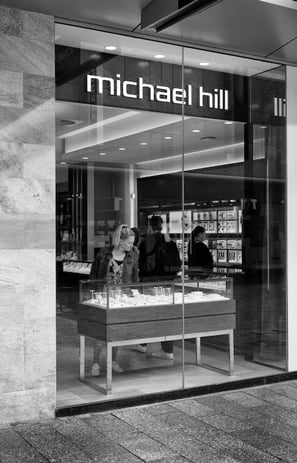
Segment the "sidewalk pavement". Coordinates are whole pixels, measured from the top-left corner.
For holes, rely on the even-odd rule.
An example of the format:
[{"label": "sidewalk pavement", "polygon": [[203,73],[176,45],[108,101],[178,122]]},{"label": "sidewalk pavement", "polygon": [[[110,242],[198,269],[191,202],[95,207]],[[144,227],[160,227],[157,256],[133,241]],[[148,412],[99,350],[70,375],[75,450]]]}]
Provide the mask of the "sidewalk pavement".
[{"label": "sidewalk pavement", "polygon": [[50,462],[57,463],[139,463],[144,462],[157,463],[235,463],[239,462],[258,463],[297,462],[297,380],[250,388],[143,406],[52,420],[35,423],[17,424],[0,429],[0,463]]}]

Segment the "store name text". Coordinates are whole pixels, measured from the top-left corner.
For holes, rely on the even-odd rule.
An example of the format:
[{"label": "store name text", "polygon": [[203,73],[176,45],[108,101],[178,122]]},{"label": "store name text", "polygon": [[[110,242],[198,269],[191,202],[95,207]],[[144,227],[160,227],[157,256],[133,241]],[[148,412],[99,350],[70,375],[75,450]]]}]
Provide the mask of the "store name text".
[{"label": "store name text", "polygon": [[[136,81],[122,80],[120,74],[116,74],[116,79],[109,77],[105,77],[93,75],[87,75],[87,92],[93,92],[94,88],[93,84],[97,82],[97,90],[99,94],[103,94],[107,90],[110,96],[122,97],[142,100],[146,94],[150,101],[154,101],[166,103],[181,104],[190,106],[193,105],[193,87],[190,83],[184,89],[175,87],[171,88],[166,86],[156,85],[145,83],[143,78],[139,77]],[[229,110],[229,90],[216,88],[211,92],[205,92],[203,86],[198,86],[197,103],[199,107],[207,107],[211,109]]]},{"label": "store name text", "polygon": [[286,98],[274,97],[274,116],[279,117],[286,117]]}]

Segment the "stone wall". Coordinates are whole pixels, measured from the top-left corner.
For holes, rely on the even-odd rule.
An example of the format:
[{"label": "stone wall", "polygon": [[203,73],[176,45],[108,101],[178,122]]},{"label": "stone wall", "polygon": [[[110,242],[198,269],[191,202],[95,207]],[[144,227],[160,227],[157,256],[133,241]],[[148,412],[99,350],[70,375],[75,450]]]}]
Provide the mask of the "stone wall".
[{"label": "stone wall", "polygon": [[55,288],[55,126],[54,103],[55,88],[54,79],[54,21],[53,17],[0,6],[0,331],[1,335],[0,364],[0,423],[39,419],[54,416],[56,396]]}]

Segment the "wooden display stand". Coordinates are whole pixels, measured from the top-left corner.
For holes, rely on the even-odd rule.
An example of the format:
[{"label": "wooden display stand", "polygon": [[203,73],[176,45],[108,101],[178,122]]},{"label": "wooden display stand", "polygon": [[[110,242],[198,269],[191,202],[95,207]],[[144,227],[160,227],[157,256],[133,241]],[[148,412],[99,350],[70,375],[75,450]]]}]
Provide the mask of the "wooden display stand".
[{"label": "wooden display stand", "polygon": [[232,375],[234,370],[234,350],[233,331],[235,327],[235,299],[223,299],[203,302],[188,303],[184,304],[184,336],[183,333],[183,321],[182,304],[169,304],[157,306],[144,306],[108,309],[86,302],[78,304],[79,317],[78,322],[78,332],[80,336],[80,379],[85,382],[85,336],[97,339],[106,344],[107,358],[106,388],[98,388],[108,394],[112,394],[112,347],[162,341],[186,339],[196,339],[196,361],[197,365],[210,368],[215,368],[202,363],[201,359],[200,338],[205,337],[223,335],[227,335],[229,340],[229,370],[215,369]]}]

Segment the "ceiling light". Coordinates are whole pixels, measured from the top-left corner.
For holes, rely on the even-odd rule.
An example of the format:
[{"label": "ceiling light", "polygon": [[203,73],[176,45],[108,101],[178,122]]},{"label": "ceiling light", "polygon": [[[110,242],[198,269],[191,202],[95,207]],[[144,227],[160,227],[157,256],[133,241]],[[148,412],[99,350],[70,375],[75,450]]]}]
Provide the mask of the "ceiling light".
[{"label": "ceiling light", "polygon": [[173,138],[170,136],[165,136],[164,139],[169,140]]},{"label": "ceiling light", "polygon": [[62,165],[66,165],[66,162],[63,161],[59,163]]},{"label": "ceiling light", "polygon": [[165,58],[165,55],[161,54],[157,54],[153,56],[157,59],[161,59]]},{"label": "ceiling light", "polygon": [[103,47],[106,49],[104,50],[113,51],[114,51],[118,48],[116,46],[111,45]]},{"label": "ceiling light", "polygon": [[99,155],[104,156],[107,154],[104,152],[100,152]]},{"label": "ceiling light", "polygon": [[149,144],[146,142],[140,142],[141,147],[142,146],[145,146]]},{"label": "ceiling light", "polygon": [[224,124],[227,125],[233,125],[234,124],[233,121],[225,121]]},{"label": "ceiling light", "polygon": [[127,149],[123,147],[121,147],[117,150],[121,151],[125,151]]},{"label": "ceiling light", "polygon": [[262,126],[259,128],[264,129],[268,128],[266,127],[268,126]]},{"label": "ceiling light", "polygon": [[148,66],[149,64],[149,62],[147,61],[140,61],[138,64],[139,67],[144,68]]},{"label": "ceiling light", "polygon": [[85,160],[88,160],[88,157],[84,157],[81,159]]},{"label": "ceiling light", "polygon": [[200,66],[208,66],[211,64],[208,62],[200,62],[200,64],[199,62]]},{"label": "ceiling light", "polygon": [[200,133],[200,130],[198,129],[193,129],[192,132],[195,133]]}]

